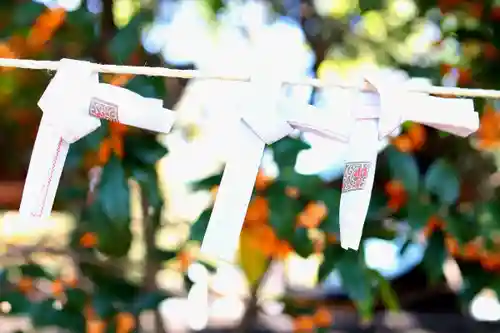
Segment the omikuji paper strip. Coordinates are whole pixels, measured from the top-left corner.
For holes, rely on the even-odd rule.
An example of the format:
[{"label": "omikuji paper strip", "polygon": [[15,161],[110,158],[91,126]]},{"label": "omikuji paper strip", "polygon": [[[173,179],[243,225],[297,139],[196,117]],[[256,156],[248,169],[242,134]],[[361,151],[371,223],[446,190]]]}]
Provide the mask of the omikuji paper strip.
[{"label": "omikuji paper strip", "polygon": [[353,123],[348,144],[346,161],[342,184],[342,192],[340,204],[339,215],[341,238],[341,244],[343,248],[358,248],[362,233],[363,225],[360,221],[364,222],[368,210],[373,184],[376,166],[378,151],[380,144],[378,138],[378,122],[377,111],[379,107],[374,103],[378,103],[378,96],[373,94],[368,93],[366,94],[358,94],[360,101],[353,106],[352,114],[357,119]]},{"label": "omikuji paper strip", "polygon": [[88,100],[91,86],[98,83],[98,75],[93,73],[89,63],[81,61],[62,59],[60,68],[41,97],[38,104],[43,112],[42,118],[33,150],[23,192],[19,211],[22,216],[27,217],[45,218],[50,214],[66,157],[68,152],[70,143],[91,132],[100,126],[100,120],[88,116],[84,101]]},{"label": "omikuji paper strip", "polygon": [[123,88],[104,84],[98,84],[97,74],[93,74],[88,62],[62,59],[60,68],[52,80],[38,103],[44,114],[41,121],[32,154],[21,202],[20,211],[21,215],[28,217],[44,218],[50,215],[67,154],[71,144],[98,128],[101,124],[99,119],[115,121],[149,130],[158,131],[165,133],[169,132],[173,123],[173,113],[169,110],[162,108],[162,100],[144,98]]},{"label": "omikuji paper strip", "polygon": [[290,134],[294,130],[278,113],[276,109],[281,89],[281,83],[273,80],[269,81],[261,77],[256,77],[251,84],[252,91],[249,98],[248,109],[244,111],[242,118],[238,121],[232,137],[226,138],[233,142],[225,167],[213,209],[201,247],[201,253],[206,256],[221,259],[227,262],[233,262],[239,243],[239,238],[253,190],[254,185],[266,144],[270,144]]},{"label": "omikuji paper strip", "polygon": [[232,150],[229,154],[211,215],[201,247],[201,253],[206,256],[220,259],[225,261],[232,262],[238,247],[240,234],[253,190],[256,178],[264,151],[265,144],[244,122],[240,121],[237,126],[237,134],[229,139],[233,142]]},{"label": "omikuji paper strip", "polygon": [[477,130],[479,126],[479,119],[478,114],[474,112],[472,100],[439,98],[405,90],[404,84],[384,81],[379,77],[374,78],[370,77],[367,82],[375,87],[379,94],[365,93],[360,93],[361,98],[357,98],[362,102],[355,105],[351,112],[354,124],[351,129],[343,180],[339,219],[341,235],[341,246],[346,249],[358,249],[361,239],[364,222],[368,211],[376,166],[379,141],[392,132],[404,122],[410,120],[434,127],[447,132],[464,137],[469,135]]}]

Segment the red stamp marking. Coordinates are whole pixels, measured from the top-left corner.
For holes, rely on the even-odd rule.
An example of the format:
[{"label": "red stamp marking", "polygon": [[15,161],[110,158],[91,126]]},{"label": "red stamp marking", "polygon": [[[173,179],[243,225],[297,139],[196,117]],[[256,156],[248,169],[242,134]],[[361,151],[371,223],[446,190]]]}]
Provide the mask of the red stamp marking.
[{"label": "red stamp marking", "polygon": [[102,119],[108,120],[114,122],[118,122],[118,106],[112,103],[107,102],[97,98],[92,98],[89,109],[89,114],[95,117]]},{"label": "red stamp marking", "polygon": [[349,162],[351,163],[346,163],[344,172],[342,188],[342,192],[346,192],[359,190],[363,190],[365,186],[367,177],[370,171],[371,166],[371,162]]}]

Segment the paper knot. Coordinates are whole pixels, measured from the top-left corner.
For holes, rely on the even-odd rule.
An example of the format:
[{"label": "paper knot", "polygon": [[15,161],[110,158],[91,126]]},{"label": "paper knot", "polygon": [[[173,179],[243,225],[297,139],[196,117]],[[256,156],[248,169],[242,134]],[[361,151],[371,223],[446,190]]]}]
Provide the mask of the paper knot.
[{"label": "paper knot", "polygon": [[243,122],[252,129],[253,132],[264,142],[269,145],[283,138],[292,133],[294,129],[287,121],[286,117],[279,109],[280,95],[282,91],[282,82],[264,77],[260,75],[254,75],[251,82],[253,87],[247,108],[244,110],[242,118]]},{"label": "paper knot", "polygon": [[409,94],[408,90],[404,88],[404,82],[399,79],[395,79],[389,76],[389,80],[388,77],[377,72],[378,73],[368,73],[364,78],[368,86],[374,88],[379,95],[380,113],[378,124],[378,138],[380,140],[394,132],[402,123],[402,110],[407,106],[406,103],[409,103]]},{"label": "paper knot", "polygon": [[63,139],[68,143],[73,143],[98,128],[101,124],[99,120],[89,115],[89,104],[94,86],[98,84],[98,74],[93,72],[90,62],[67,59],[61,59],[59,67],[55,75],[50,82],[40,99],[38,105],[43,112],[47,120],[58,132]]}]

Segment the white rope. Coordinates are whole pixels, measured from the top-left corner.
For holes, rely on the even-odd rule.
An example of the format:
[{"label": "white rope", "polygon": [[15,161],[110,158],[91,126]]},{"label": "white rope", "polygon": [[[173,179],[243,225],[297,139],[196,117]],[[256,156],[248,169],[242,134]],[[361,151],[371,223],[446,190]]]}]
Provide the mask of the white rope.
[{"label": "white rope", "polygon": [[[125,74],[152,76],[158,76],[191,79],[193,78],[198,79],[250,82],[250,77],[246,76],[235,76],[209,73],[196,70],[180,70],[161,67],[130,66],[120,65],[95,64],[92,64],[93,71],[102,73]],[[417,89],[411,89],[412,91],[436,95],[443,95],[469,97],[475,97],[500,99],[500,91],[483,89],[472,89],[452,87],[432,86],[428,87],[421,87]],[[0,58],[0,67],[18,68],[40,70],[57,70],[59,66],[59,61],[46,61],[23,59]],[[356,86],[336,81],[327,80],[323,81],[313,78],[305,78],[300,80],[283,80],[284,84],[312,86],[320,88],[333,87],[368,90],[366,87]]]}]

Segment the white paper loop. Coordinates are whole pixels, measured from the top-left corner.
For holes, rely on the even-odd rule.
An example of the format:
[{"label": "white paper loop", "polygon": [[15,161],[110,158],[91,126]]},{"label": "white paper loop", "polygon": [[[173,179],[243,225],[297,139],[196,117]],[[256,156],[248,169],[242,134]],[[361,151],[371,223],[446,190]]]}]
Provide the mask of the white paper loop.
[{"label": "white paper loop", "polygon": [[378,124],[378,138],[381,139],[393,133],[402,123],[402,112],[401,108],[405,106],[405,101],[408,101],[408,94],[406,90],[401,88],[403,82],[393,82],[386,80],[386,78],[377,72],[368,74],[365,76],[365,80],[377,90],[380,100],[380,109],[381,115]]},{"label": "white paper loop", "polygon": [[477,131],[479,127],[479,115],[474,109],[474,104],[472,99],[442,98],[431,96],[417,96],[409,101],[408,106],[404,109],[403,116],[403,121],[411,121],[427,125],[460,137],[466,137]]},{"label": "white paper loop", "polygon": [[87,112],[88,108],[89,92],[92,85],[98,83],[98,75],[93,73],[89,63],[75,60],[63,59],[57,72],[40,99],[38,104],[43,112],[42,118],[34,145],[22,196],[19,212],[24,218],[45,218],[50,215],[65,161],[69,148],[69,143],[91,132],[100,126],[100,121],[89,116]]},{"label": "white paper loop", "polygon": [[43,113],[36,140],[34,145],[19,211],[22,217],[45,218],[50,215],[70,144],[91,133],[101,125],[100,119],[115,121],[149,130],[165,133],[169,132],[173,123],[173,112],[162,107],[162,100],[146,98],[120,87],[103,84],[99,84],[97,74],[92,72],[91,64],[87,62],[68,59],[62,59],[58,71],[47,87],[38,104]]},{"label": "white paper loop", "polygon": [[[423,93],[412,92],[408,89],[411,82],[398,85],[391,82],[383,81],[381,76],[369,75],[366,81],[376,87],[377,93],[359,93],[351,113],[355,123],[350,136],[343,179],[339,218],[341,237],[341,246],[346,249],[350,248],[355,250],[359,248],[363,227],[370,201],[380,140],[394,131],[405,121],[409,120],[437,128],[455,135],[465,137],[476,131],[479,126],[479,116],[474,110],[473,101],[465,99],[451,99],[434,97]],[[429,84],[428,82],[418,81],[422,84]]]},{"label": "white paper loop", "polygon": [[270,144],[290,134],[294,130],[276,110],[281,91],[281,82],[256,76],[250,84],[251,88],[247,109],[243,111],[242,119],[238,121],[233,136],[227,139],[233,142],[232,149],[227,160],[212,212],[201,247],[202,255],[223,260],[227,262],[233,262],[238,248],[239,238],[253,190],[257,174],[260,166],[266,143]]}]

